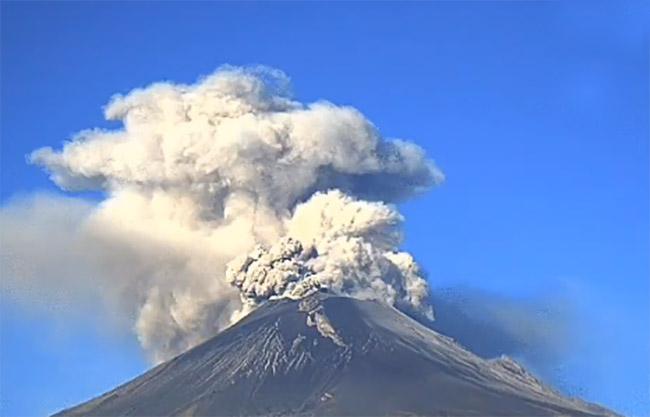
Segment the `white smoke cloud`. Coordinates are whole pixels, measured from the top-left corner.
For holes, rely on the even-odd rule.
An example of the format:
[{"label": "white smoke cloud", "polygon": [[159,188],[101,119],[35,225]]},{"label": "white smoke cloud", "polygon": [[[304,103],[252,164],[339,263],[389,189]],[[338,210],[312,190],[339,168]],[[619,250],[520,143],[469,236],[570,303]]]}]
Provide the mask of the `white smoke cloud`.
[{"label": "white smoke cloud", "polygon": [[[75,299],[85,300],[94,288],[86,278],[93,269],[88,263],[89,253],[92,249],[78,232],[82,220],[92,212],[93,205],[80,199],[58,197],[51,195],[40,194],[15,198],[0,210],[0,282],[3,294],[30,305],[34,305],[46,312],[67,312],[72,308],[71,301]],[[47,230],[47,239],[43,232]]]},{"label": "white smoke cloud", "polygon": [[239,256],[228,264],[226,279],[241,290],[242,301],[250,306],[273,297],[301,298],[320,288],[324,288],[358,298],[380,299],[392,305],[414,310],[433,319],[432,312],[427,302],[428,287],[412,257],[397,249],[401,241],[398,228],[402,218],[396,211],[381,203],[354,200],[339,191],[331,191],[327,193],[318,193],[305,203],[299,205],[287,224],[285,236],[269,248],[259,245],[251,253]]},{"label": "white smoke cloud", "polygon": [[[0,220],[15,227],[16,233],[2,235],[1,256],[16,265],[27,259],[42,269],[31,274],[10,266],[13,293],[33,285],[72,285],[67,278],[54,277],[42,283],[51,263],[57,264],[57,253],[74,247],[64,261],[84,266],[83,282],[111,306],[116,306],[131,319],[141,344],[156,362],[171,357],[228,326],[256,304],[272,296],[297,296],[320,286],[357,297],[381,299],[399,307],[430,315],[426,283],[411,256],[399,251],[401,216],[389,205],[422,192],[443,179],[443,175],[414,143],[385,139],[357,109],[320,102],[304,105],[291,98],[288,79],[282,72],[265,68],[248,69],[225,67],[192,85],[158,83],[112,99],[105,110],[107,119],[123,121],[122,130],[82,130],[58,151],[46,147],[33,152],[29,159],[49,171],[53,181],[66,191],[101,190],[107,199],[78,215],[79,221],[68,225],[71,234],[60,242],[51,242],[51,231],[61,225],[42,223],[26,242],[19,230],[42,212],[44,202],[34,199],[29,210],[2,209]],[[49,242],[34,249],[29,242]]]}]

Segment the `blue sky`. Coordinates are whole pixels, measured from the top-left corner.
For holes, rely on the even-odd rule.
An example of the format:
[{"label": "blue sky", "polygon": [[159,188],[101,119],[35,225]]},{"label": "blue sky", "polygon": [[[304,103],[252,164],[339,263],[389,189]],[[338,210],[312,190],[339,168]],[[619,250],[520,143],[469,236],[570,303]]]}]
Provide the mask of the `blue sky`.
[{"label": "blue sky", "polygon": [[[2,104],[0,197],[3,205],[15,196],[43,190],[60,193],[43,172],[25,163],[25,155],[42,146],[57,146],[73,133],[91,126],[114,126],[103,120],[102,107],[112,95],[159,80],[190,82],[224,64],[264,64],[282,69],[292,78],[296,96],[305,103],[322,98],[359,108],[386,136],[407,138],[423,146],[445,172],[448,180],[438,189],[401,207],[406,219],[406,246],[424,266],[434,287],[463,285],[525,303],[531,300],[561,300],[570,328],[562,359],[538,372],[563,389],[630,415],[650,415],[649,200],[648,7],[641,3],[536,1],[382,2],[326,3],[322,2],[220,3],[2,2]],[[89,398],[143,371],[148,366],[133,337],[100,329],[92,317],[66,316],[63,320],[2,298],[0,360],[0,413],[5,416],[42,415]]]}]

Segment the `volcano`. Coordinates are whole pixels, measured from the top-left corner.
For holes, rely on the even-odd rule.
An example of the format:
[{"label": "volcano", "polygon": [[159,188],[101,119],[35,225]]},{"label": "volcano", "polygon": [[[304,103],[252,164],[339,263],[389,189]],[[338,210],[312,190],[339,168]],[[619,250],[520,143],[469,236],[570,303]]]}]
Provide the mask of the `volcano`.
[{"label": "volcano", "polygon": [[487,361],[466,350],[449,338],[435,332],[392,307],[377,301],[366,301],[318,292],[300,300],[283,299],[268,302],[225,331],[98,398],[61,412],[57,416],[387,416],[615,416],[612,412],[598,406],[564,396],[542,383],[514,361],[506,357]]}]

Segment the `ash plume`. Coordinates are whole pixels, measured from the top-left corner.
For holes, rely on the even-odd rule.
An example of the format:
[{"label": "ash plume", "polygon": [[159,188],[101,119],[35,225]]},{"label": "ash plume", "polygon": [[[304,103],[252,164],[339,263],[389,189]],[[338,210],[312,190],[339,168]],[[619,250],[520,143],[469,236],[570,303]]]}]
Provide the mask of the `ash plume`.
[{"label": "ash plume", "polygon": [[[106,119],[121,121],[124,127],[114,130],[93,129],[79,132],[59,149],[41,148],[30,154],[29,161],[44,168],[58,186],[67,191],[102,191],[106,198],[91,209],[81,211],[67,234],[49,223],[23,238],[4,234],[1,255],[11,294],[36,286],[51,287],[83,285],[88,297],[96,297],[132,321],[137,337],[154,362],[165,360],[210,337],[265,300],[274,297],[299,297],[321,287],[352,297],[383,300],[400,308],[431,317],[427,284],[411,255],[400,251],[402,218],[392,205],[420,193],[443,180],[443,175],[416,144],[386,138],[356,109],[323,101],[304,105],[292,98],[288,76],[275,69],[225,67],[191,85],[162,82],[113,97],[105,109]],[[18,203],[39,209],[1,211],[0,222],[17,228],[47,210],[47,198]],[[70,263],[66,280],[46,276],[50,264],[59,260]],[[56,229],[60,240],[31,252],[33,242],[47,242],[51,229]],[[57,210],[66,205],[67,197],[55,197]],[[26,261],[35,272],[23,273]]]},{"label": "ash plume", "polygon": [[244,305],[253,306],[272,297],[302,298],[318,289],[323,288],[362,299],[379,299],[396,306],[413,310],[433,320],[433,313],[427,301],[428,287],[421,274],[418,266],[409,254],[397,251],[400,243],[398,228],[402,218],[395,210],[381,203],[355,200],[339,191],[315,194],[311,199],[297,207],[286,228],[286,236],[270,247],[258,246],[250,253],[239,256],[227,265],[226,280],[240,289]]}]

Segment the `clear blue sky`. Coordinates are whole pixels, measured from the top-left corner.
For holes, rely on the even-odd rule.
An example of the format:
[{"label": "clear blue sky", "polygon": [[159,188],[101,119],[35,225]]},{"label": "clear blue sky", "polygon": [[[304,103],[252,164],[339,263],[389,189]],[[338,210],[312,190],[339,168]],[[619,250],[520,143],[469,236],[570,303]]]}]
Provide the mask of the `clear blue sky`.
[{"label": "clear blue sky", "polygon": [[[556,386],[631,415],[650,415],[649,206],[649,8],[641,3],[537,1],[438,2],[326,3],[322,2],[222,3],[2,2],[2,53],[1,204],[15,195],[42,190],[58,192],[41,171],[25,163],[25,155],[40,146],[57,146],[74,132],[92,126],[107,126],[100,109],[112,94],[164,79],[187,83],[223,64],[263,64],[280,68],[292,77],[296,96],[304,102],[322,98],[360,108],[385,135],[407,138],[422,145],[448,175],[445,185],[401,208],[406,216],[407,245],[429,273],[432,286],[466,285],[520,299],[548,296],[566,299],[575,315],[567,352],[555,372],[545,372]],[[3,299],[0,356],[0,413],[4,416],[43,415],[86,399],[145,370],[147,365],[133,338],[99,332],[91,318],[69,318],[67,325]]]}]

